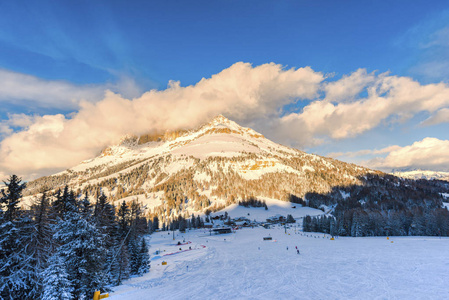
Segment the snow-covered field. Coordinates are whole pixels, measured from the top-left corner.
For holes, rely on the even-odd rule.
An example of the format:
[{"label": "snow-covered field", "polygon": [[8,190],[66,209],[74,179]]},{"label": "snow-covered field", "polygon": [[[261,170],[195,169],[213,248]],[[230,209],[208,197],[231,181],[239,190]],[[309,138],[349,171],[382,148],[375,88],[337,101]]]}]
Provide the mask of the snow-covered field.
[{"label": "snow-covered field", "polygon": [[[173,241],[172,233],[162,232],[152,234],[150,251],[152,256],[150,273],[124,282],[123,286],[115,287],[109,299],[449,299],[449,238],[419,237],[391,237],[388,241],[385,237],[365,238],[341,238],[331,241],[328,236],[318,233],[312,234],[295,231],[295,226],[287,230],[288,234],[284,234],[284,228],[279,227],[274,229],[254,228],[246,228],[227,235],[211,236],[207,230],[193,230],[183,234],[177,234]],[[263,241],[263,237],[271,235],[273,241]],[[176,242],[185,240],[188,244],[177,246]],[[161,250],[160,256],[155,254],[155,250]],[[295,250],[296,245],[300,251],[299,256]],[[161,265],[162,261],[166,261],[168,265]]]},{"label": "snow-covered field", "polygon": [[244,217],[252,221],[255,220],[258,222],[265,222],[269,218],[277,215],[281,215],[285,217],[290,213],[294,218],[300,220],[300,222],[302,225],[302,221],[300,219],[308,215],[313,216],[323,215],[325,213],[320,210],[308,207],[302,207],[302,205],[289,202],[272,199],[264,197],[258,197],[259,200],[264,200],[267,206],[270,209],[266,210],[262,207],[257,208],[253,207],[248,207],[240,206],[237,204],[233,204],[220,211],[210,214],[213,216],[222,215],[226,212],[233,218]]}]

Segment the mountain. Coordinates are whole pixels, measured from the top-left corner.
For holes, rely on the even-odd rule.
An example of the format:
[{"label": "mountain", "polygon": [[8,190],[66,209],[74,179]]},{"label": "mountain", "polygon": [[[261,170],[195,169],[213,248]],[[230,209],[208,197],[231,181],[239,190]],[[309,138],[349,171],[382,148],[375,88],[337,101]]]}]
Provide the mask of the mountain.
[{"label": "mountain", "polygon": [[441,172],[425,170],[426,171],[420,170],[415,170],[413,171],[397,172],[393,172],[392,174],[398,177],[417,180],[417,179],[436,180],[440,180],[449,181],[449,172]]},{"label": "mountain", "polygon": [[160,215],[165,209],[167,216],[201,211],[207,208],[216,210],[242,199],[252,197],[264,197],[282,200],[299,199],[311,192],[320,193],[330,192],[333,187],[361,184],[361,178],[367,174],[381,174],[380,172],[305,152],[277,144],[252,129],[243,127],[219,114],[208,123],[195,130],[184,130],[139,136],[127,135],[116,145],[104,149],[98,157],[81,162],[80,164],[58,174],[41,178],[29,183],[26,194],[33,195],[43,189],[52,190],[68,185],[79,192],[87,192],[93,196],[98,195],[101,191],[114,200],[137,198]]}]

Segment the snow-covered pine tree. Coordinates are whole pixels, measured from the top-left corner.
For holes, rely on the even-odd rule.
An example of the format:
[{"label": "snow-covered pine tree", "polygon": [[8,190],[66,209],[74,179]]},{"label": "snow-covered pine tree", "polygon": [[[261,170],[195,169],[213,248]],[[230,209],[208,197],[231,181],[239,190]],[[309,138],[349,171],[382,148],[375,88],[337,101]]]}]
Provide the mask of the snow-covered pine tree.
[{"label": "snow-covered pine tree", "polygon": [[145,238],[142,238],[141,241],[140,246],[139,257],[140,265],[138,270],[138,274],[141,275],[142,275],[145,273],[149,272],[150,266],[150,257],[148,251],[148,247],[146,243]]},{"label": "snow-covered pine tree", "polygon": [[128,249],[128,239],[130,231],[129,222],[129,209],[124,200],[119,208],[117,220],[117,228],[116,232],[117,242],[113,249],[115,257],[111,263],[111,269],[110,273],[111,279],[113,284],[118,285],[125,279],[129,278],[131,270],[130,269],[130,253]]},{"label": "snow-covered pine tree", "polygon": [[130,274],[133,275],[137,275],[140,267],[140,251],[139,244],[138,240],[136,236],[132,236],[129,240],[128,245],[128,249],[130,257]]},{"label": "snow-covered pine tree", "polygon": [[91,297],[93,291],[104,289],[106,279],[103,272],[104,262],[106,255],[106,250],[104,246],[104,237],[96,227],[94,222],[90,222],[79,212],[77,207],[69,200],[66,213],[63,220],[59,220],[54,237],[60,246],[57,251],[57,255],[63,258],[68,277],[74,289],[73,296],[78,299],[85,297]]},{"label": "snow-covered pine tree", "polygon": [[52,224],[52,220],[50,216],[50,204],[46,192],[43,192],[42,196],[35,201],[31,207],[31,217],[32,219],[30,229],[30,237],[27,246],[27,253],[31,258],[29,265],[32,269],[34,274],[32,283],[34,293],[33,298],[37,298],[42,292],[42,281],[43,283],[42,273],[48,265],[49,258],[54,251],[55,247],[52,237],[53,235]]},{"label": "snow-covered pine tree", "polygon": [[22,197],[22,190],[26,187],[26,183],[22,183],[21,178],[15,175],[11,175],[8,182],[4,182],[6,188],[1,191],[0,203],[4,212],[4,218],[5,222],[12,221],[16,220],[19,213],[19,209],[18,205],[19,201]]},{"label": "snow-covered pine tree", "polygon": [[72,294],[74,290],[71,282],[67,273],[67,268],[65,264],[65,260],[58,252],[49,259],[48,267],[42,272],[41,276],[43,279],[43,288],[42,299],[49,300],[70,300],[74,298]]},{"label": "snow-covered pine tree", "polygon": [[107,197],[102,193],[97,199],[94,210],[94,215],[93,217],[96,225],[99,230],[105,237],[105,241],[104,245],[107,251],[106,259],[105,261],[104,270],[108,279],[106,280],[110,284],[114,284],[116,275],[114,273],[117,268],[116,252],[119,248],[119,245],[121,241],[118,235],[118,230],[116,218],[115,213],[115,207],[109,203],[107,203]]},{"label": "snow-covered pine tree", "polygon": [[0,297],[3,299],[28,299],[33,292],[33,280],[34,274],[29,264],[32,259],[27,252],[27,247],[23,246],[28,244],[28,240],[30,233],[30,219],[20,212],[18,205],[19,200],[22,196],[22,192],[25,187],[25,183],[22,183],[21,179],[15,175],[10,175],[9,182],[5,182],[6,188],[2,190],[2,195],[0,202],[4,211],[0,219]]}]

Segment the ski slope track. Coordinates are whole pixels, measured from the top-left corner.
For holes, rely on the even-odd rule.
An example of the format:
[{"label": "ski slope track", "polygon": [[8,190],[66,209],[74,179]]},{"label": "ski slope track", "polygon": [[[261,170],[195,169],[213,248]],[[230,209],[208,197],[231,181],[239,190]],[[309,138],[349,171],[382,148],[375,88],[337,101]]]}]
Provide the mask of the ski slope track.
[{"label": "ski slope track", "polygon": [[[177,246],[172,239],[172,233],[161,232],[151,235],[151,270],[148,274],[125,281],[122,286],[115,287],[110,299],[235,299],[447,299],[449,288],[447,281],[449,274],[449,238],[423,237],[379,237],[360,238],[340,237],[333,241],[321,233],[304,233],[293,225],[285,235],[283,226],[271,229],[257,228],[245,228],[228,235],[210,236],[207,230],[191,230],[184,234],[176,234],[175,241],[191,241],[188,245]],[[263,236],[272,236],[273,241],[263,241]],[[178,253],[179,249],[188,249],[189,245],[193,250]],[[164,253],[178,252],[174,255],[164,256]],[[163,254],[155,255],[155,250],[160,250]],[[166,261],[167,265],[161,265],[161,261]],[[299,256],[295,248],[300,250]]]}]

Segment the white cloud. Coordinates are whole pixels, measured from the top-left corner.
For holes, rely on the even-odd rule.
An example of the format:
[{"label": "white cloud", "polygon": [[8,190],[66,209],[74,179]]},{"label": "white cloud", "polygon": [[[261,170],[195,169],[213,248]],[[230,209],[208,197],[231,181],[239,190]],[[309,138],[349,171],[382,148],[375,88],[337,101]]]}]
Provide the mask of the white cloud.
[{"label": "white cloud", "polygon": [[421,124],[425,126],[429,126],[438,124],[443,123],[449,123],[449,108],[443,108],[439,110],[433,115],[421,123]]},{"label": "white cloud", "polygon": [[[20,131],[9,136],[2,141],[0,147],[0,168],[6,173],[29,174],[45,174],[53,170],[70,167],[85,159],[93,157],[104,147],[118,141],[121,136],[128,133],[140,134],[156,130],[191,128],[207,121],[214,116],[220,113],[238,121],[260,120],[273,116],[277,116],[282,107],[299,99],[308,99],[316,97],[323,79],[323,74],[315,72],[310,68],[288,69],[273,63],[254,67],[246,63],[237,63],[208,79],[204,78],[194,86],[181,87],[178,82],[171,82],[166,90],[159,91],[153,90],[145,93],[140,97],[130,100],[108,91],[103,100],[96,102],[80,101],[80,110],[69,118],[59,115],[35,116],[31,125]],[[64,91],[70,94],[70,90]]]},{"label": "white cloud", "polygon": [[[421,112],[433,113],[435,120],[425,121],[430,125],[444,117],[449,103],[449,88],[445,83],[423,85],[407,77],[390,76],[386,73],[376,75],[361,69],[334,82],[326,83],[324,75],[309,68],[287,69],[273,63],[253,67],[249,64],[240,62],[192,86],[182,87],[180,82],[170,81],[166,90],[152,90],[132,99],[108,91],[100,101],[79,100],[76,105],[80,108],[69,117],[61,115],[30,116],[10,114],[9,119],[0,123],[0,135],[7,135],[0,144],[0,169],[7,174],[15,173],[31,177],[46,174],[76,165],[81,161],[96,156],[102,148],[115,143],[126,133],[141,134],[157,130],[192,128],[205,122],[220,113],[238,122],[251,126],[276,140],[300,146],[310,146],[320,142],[357,136],[381,125],[404,121]],[[354,153],[334,153],[335,156],[388,155],[384,160],[377,160],[377,166],[384,168],[394,165],[391,157],[403,148],[397,146],[376,150],[364,150]],[[301,99],[310,100],[300,112],[282,115],[283,107]],[[71,88],[66,88],[59,96],[72,99]],[[135,92],[133,82],[122,84]],[[13,133],[10,128],[24,127],[21,131]],[[321,91],[325,97],[319,98]]]},{"label": "white cloud", "polygon": [[[315,145],[330,138],[335,139],[342,139],[357,136],[384,123],[404,122],[420,112],[432,113],[442,108],[449,106],[449,87],[443,83],[423,85],[407,77],[391,76],[385,73],[373,77],[373,74],[368,74],[362,70],[358,71],[331,84],[326,85],[324,89],[331,93],[329,98],[327,94],[324,99],[315,101],[305,106],[301,112],[288,114],[282,117],[272,135],[278,135],[287,141],[297,143],[302,146]],[[354,96],[366,89],[366,96],[357,98]],[[348,97],[353,101],[344,101],[344,96]],[[356,83],[350,83],[352,79]]]},{"label": "white cloud", "polygon": [[400,147],[391,151],[385,158],[376,158],[369,161],[366,163],[370,167],[389,171],[393,169],[417,169],[439,171],[449,171],[449,140],[441,140],[436,138],[428,137],[420,141],[415,142],[411,145]]},{"label": "white cloud", "polygon": [[401,147],[397,145],[392,145],[394,146],[389,146],[381,149],[377,149],[371,150],[373,149],[366,149],[352,152],[336,152],[328,153],[327,156],[333,157],[333,158],[346,157],[356,157],[368,155],[376,155],[388,153],[397,150],[401,148]]},{"label": "white cloud", "polygon": [[344,101],[346,102],[354,100],[367,86],[375,81],[375,77],[374,73],[369,73],[369,75],[365,69],[359,69],[348,76],[344,76],[340,79],[338,81],[327,83],[324,88],[326,93],[326,97],[328,101],[335,101],[337,102]]}]

